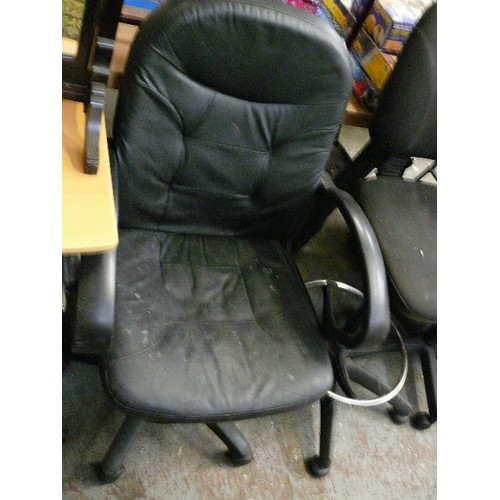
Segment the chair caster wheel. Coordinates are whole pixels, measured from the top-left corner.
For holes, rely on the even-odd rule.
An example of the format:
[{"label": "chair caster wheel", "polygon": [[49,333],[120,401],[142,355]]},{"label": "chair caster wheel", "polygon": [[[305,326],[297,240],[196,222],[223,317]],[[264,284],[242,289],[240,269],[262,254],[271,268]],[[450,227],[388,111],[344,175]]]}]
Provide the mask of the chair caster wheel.
[{"label": "chair caster wheel", "polygon": [[306,468],[309,474],[315,477],[322,477],[328,474],[330,469],[331,462],[332,461],[328,460],[326,465],[320,461],[320,456],[314,456],[306,461]]},{"label": "chair caster wheel", "polygon": [[425,412],[418,412],[413,415],[412,415],[410,420],[412,427],[413,427],[418,430],[424,430],[430,427],[432,423],[430,419],[430,417],[429,413]]},{"label": "chair caster wheel", "polygon": [[227,456],[231,462],[234,466],[241,466],[245,465],[249,463],[253,460],[253,454],[251,450],[250,451],[250,452],[244,455],[233,453],[227,452]]},{"label": "chair caster wheel", "polygon": [[393,408],[388,411],[388,414],[393,423],[397,425],[401,425],[408,421],[408,419],[409,415],[403,413]]},{"label": "chair caster wheel", "polygon": [[111,483],[115,481],[122,475],[125,470],[125,466],[124,468],[123,464],[117,472],[113,473],[106,472],[103,468],[101,463],[93,464],[94,470],[96,474],[99,479],[103,484],[107,484]]}]

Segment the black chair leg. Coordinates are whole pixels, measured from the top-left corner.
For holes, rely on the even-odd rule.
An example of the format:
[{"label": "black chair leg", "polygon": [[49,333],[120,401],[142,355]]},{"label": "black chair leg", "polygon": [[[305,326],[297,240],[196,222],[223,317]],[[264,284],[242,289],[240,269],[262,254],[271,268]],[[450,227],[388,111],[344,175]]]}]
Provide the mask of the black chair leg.
[{"label": "black chair leg", "polygon": [[331,445],[335,402],[330,396],[324,396],[320,401],[320,439],[319,454],[309,459],[306,464],[308,472],[315,477],[322,477],[329,473],[331,462]]},{"label": "black chair leg", "polygon": [[206,424],[209,428],[228,448],[228,457],[234,465],[239,466],[247,464],[253,459],[253,452],[248,442],[234,422],[223,422],[221,423]]},{"label": "black chair leg", "polygon": [[127,416],[121,426],[106,454],[105,458],[101,463],[96,465],[96,472],[100,480],[104,483],[111,483],[120,477],[124,471],[123,461],[132,444],[141,424],[142,420],[131,416]]},{"label": "black chair leg", "polygon": [[[356,383],[367,389],[378,396],[381,396],[388,393],[391,389],[389,385],[379,379],[378,377],[368,370],[350,361],[347,366],[348,373],[351,380]],[[399,393],[387,402],[394,408],[389,414],[394,423],[401,424],[413,413],[413,406],[404,398]]]},{"label": "black chair leg", "polygon": [[428,413],[420,411],[411,416],[411,424],[415,429],[423,430],[428,428],[437,421],[437,363],[435,351],[432,347],[425,345],[421,342],[413,348],[419,355],[424,380],[428,409]]}]

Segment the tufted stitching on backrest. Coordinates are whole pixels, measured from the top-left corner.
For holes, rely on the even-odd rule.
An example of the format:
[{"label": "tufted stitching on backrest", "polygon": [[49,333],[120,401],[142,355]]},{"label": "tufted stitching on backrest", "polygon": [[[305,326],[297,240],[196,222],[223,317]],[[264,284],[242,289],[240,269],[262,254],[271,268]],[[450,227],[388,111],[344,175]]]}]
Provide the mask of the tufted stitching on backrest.
[{"label": "tufted stitching on backrest", "polygon": [[[190,73],[177,53],[185,40],[176,41],[177,46],[164,34],[166,17],[174,15],[167,5],[141,29],[133,46],[120,95],[115,124],[116,161],[120,177],[120,226],[181,232],[253,235],[283,238],[307,208],[325,165],[350,91],[349,59],[342,42],[333,31],[331,46],[320,35],[318,65],[324,62],[336,75],[328,75],[318,84],[309,80],[309,76],[296,71],[288,82],[290,89],[274,82],[274,75],[270,73],[268,82],[251,80],[257,96],[260,84],[279,100],[270,102],[261,102],[227,94],[218,88],[211,88]],[[291,12],[282,3],[272,4],[278,11]],[[284,53],[283,67],[287,63],[288,47],[276,47]],[[203,5],[218,4],[217,8],[228,2],[208,0]],[[202,35],[207,42],[217,26]],[[262,15],[266,17],[269,4],[262,2]],[[268,27],[275,36],[280,27]],[[338,60],[333,61],[331,52],[338,55]],[[180,5],[196,5],[181,0]],[[221,43],[215,34],[214,43]],[[257,48],[247,47],[248,53]],[[312,17],[313,27],[318,21]]]}]

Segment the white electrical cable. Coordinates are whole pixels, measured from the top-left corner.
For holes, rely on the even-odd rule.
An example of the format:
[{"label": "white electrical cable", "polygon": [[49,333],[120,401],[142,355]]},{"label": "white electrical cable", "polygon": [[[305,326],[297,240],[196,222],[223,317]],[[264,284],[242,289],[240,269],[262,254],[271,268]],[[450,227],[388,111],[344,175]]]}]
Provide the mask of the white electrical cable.
[{"label": "white electrical cable", "polygon": [[[400,345],[401,349],[403,368],[400,379],[394,387],[386,394],[374,399],[364,399],[350,398],[338,394],[332,391],[328,391],[327,395],[333,399],[340,402],[357,406],[362,406],[366,407],[380,405],[390,400],[398,394],[403,387],[407,377],[408,371],[408,357],[404,342],[397,328],[393,328]],[[339,288],[355,294],[362,297],[363,293],[349,285],[333,280],[315,280],[306,283],[306,287],[309,288],[320,285],[324,285],[328,286],[333,283]]]}]

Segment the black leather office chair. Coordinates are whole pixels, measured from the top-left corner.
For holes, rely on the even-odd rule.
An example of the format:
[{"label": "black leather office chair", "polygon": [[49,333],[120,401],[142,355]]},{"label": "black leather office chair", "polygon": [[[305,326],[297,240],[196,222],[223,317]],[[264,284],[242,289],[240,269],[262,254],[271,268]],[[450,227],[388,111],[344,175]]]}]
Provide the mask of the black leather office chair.
[{"label": "black leather office chair", "polygon": [[[415,411],[408,402],[399,398],[392,402],[396,411],[391,413],[395,420],[402,421],[402,416],[411,414],[411,422],[416,428],[425,429],[437,420],[436,364],[437,314],[437,189],[437,4],[433,4],[424,14],[413,31],[382,94],[369,129],[371,141],[350,166],[342,170],[335,177],[335,184],[352,193],[364,210],[374,229],[381,247],[387,271],[394,326],[402,332],[409,352],[418,352],[421,361],[427,397],[428,411]],[[410,181],[402,176],[413,162],[413,158],[429,159],[430,174],[435,176],[436,182],[425,182],[419,177]],[[358,382],[375,391],[380,383],[373,374],[363,373],[356,376]],[[375,167],[378,175],[365,177]]]},{"label": "black leather office chair", "polygon": [[372,304],[362,328],[350,333],[357,341],[382,342],[389,328],[388,294],[382,257],[370,226],[352,197],[324,181],[325,168],[352,86],[349,57],[344,42],[325,21],[274,0],[173,0],[157,9],[141,27],[131,50],[115,116],[113,162],[119,205],[119,245],[116,252],[82,258],[72,345],[74,353],[97,355],[102,361],[102,382],[108,396],[127,416],[98,470],[102,481],[112,481],[122,473],[124,458],[142,420],[161,423],[205,423],[229,447],[229,458],[236,464],[248,463],[253,452],[233,421],[291,410],[321,401],[320,454],[308,461],[309,472],[320,477],[329,471],[333,402],[328,394],[334,382],[328,351],[306,289],[287,246],[309,223],[314,204],[337,199],[355,234],[364,257]]}]

